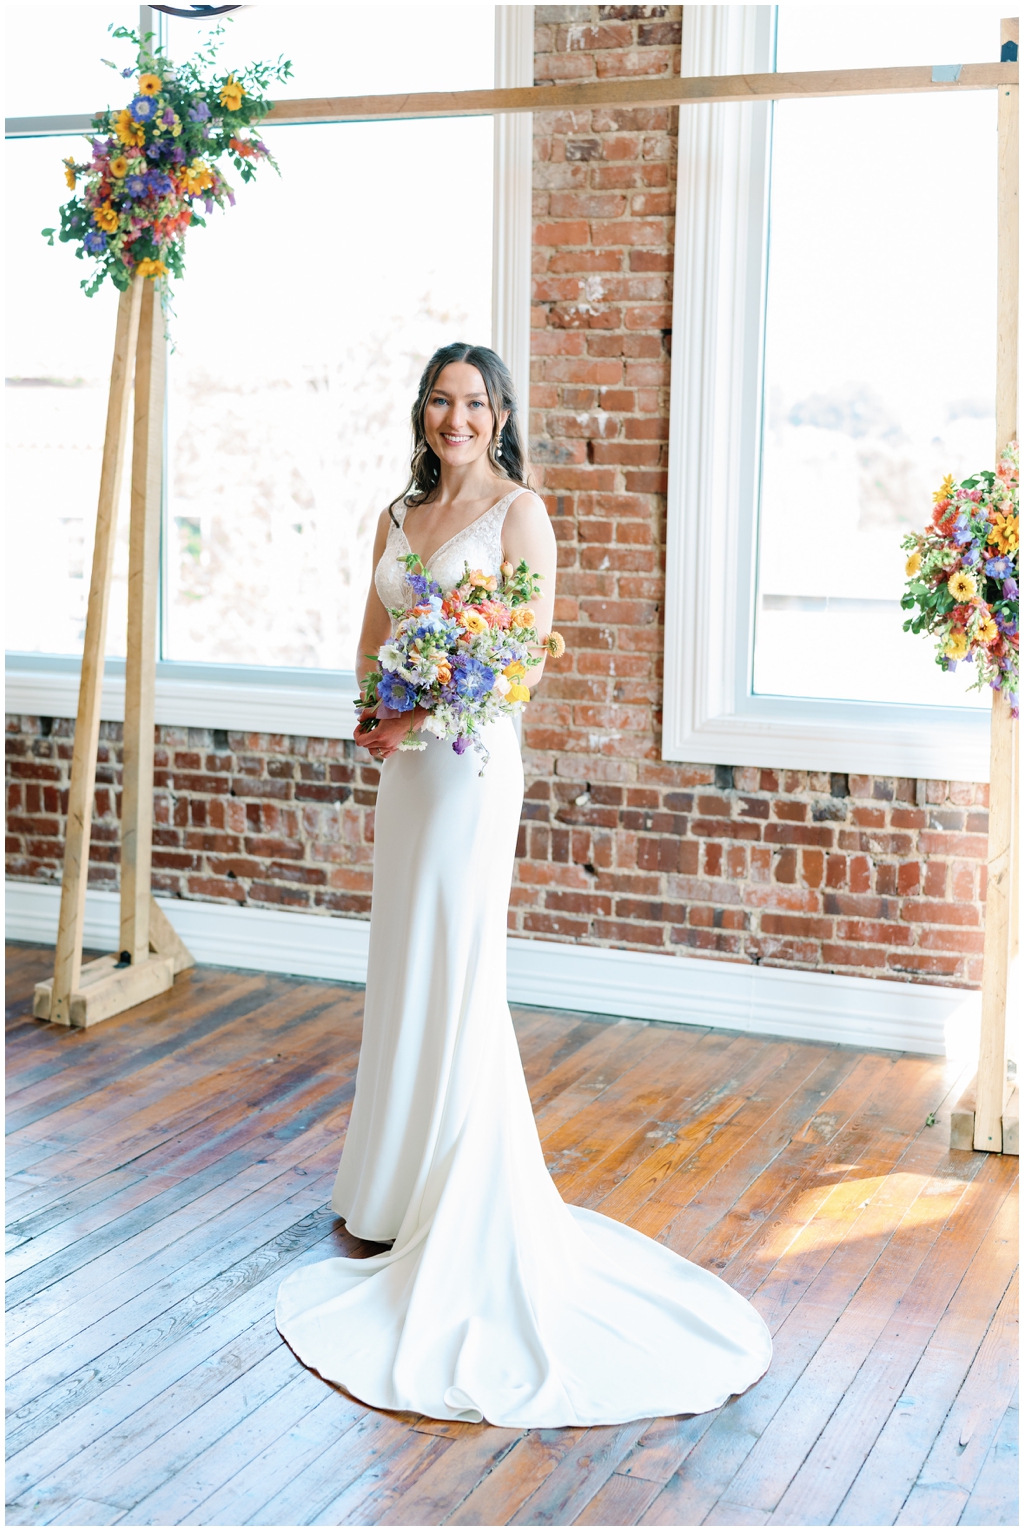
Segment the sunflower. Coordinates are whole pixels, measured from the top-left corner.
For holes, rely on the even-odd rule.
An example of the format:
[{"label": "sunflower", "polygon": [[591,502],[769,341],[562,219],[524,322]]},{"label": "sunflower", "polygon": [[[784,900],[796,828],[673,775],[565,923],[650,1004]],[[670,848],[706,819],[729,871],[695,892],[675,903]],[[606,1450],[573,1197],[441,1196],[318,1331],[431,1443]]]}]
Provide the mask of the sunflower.
[{"label": "sunflower", "polygon": [[114,157],[110,162],[110,173],[114,178],[121,179],[125,177],[128,173],[128,161],[126,157],[122,155]]},{"label": "sunflower", "polygon": [[977,593],[977,583],[973,577],[961,569],[952,575],[947,583],[947,588],[955,601],[959,603],[972,601]]},{"label": "sunflower", "polygon": [[139,261],[136,267],[137,274],[143,277],[157,279],[168,275],[168,267],[159,259],[146,258]]},{"label": "sunflower", "polygon": [[69,189],[75,190],[77,176],[73,160],[67,157],[63,162],[65,166],[65,175],[66,183]]},{"label": "sunflower", "polygon": [[957,661],[963,658],[966,654],[969,646],[966,634],[961,629],[952,629],[949,635],[944,651],[947,658]]},{"label": "sunflower", "polygon": [[118,214],[112,207],[108,200],[93,210],[93,219],[99,228],[109,235],[117,231],[118,225]]},{"label": "sunflower", "polygon": [[140,93],[147,96],[154,96],[163,88],[163,80],[153,73],[144,73],[139,77],[138,88]]},{"label": "sunflower", "polygon": [[143,146],[145,142],[145,131],[143,125],[135,120],[127,107],[114,115],[113,124],[115,133],[122,144],[131,147]]},{"label": "sunflower", "polygon": [[952,494],[954,489],[954,480],[952,474],[947,474],[943,480],[939,489],[933,493],[933,501],[937,504],[948,500]]}]

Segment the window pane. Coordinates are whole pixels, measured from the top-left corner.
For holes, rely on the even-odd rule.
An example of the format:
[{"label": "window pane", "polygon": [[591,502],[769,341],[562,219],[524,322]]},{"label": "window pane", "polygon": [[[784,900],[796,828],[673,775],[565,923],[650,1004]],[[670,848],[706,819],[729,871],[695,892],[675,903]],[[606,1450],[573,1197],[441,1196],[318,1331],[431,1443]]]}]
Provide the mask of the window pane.
[{"label": "window pane", "polygon": [[[491,330],[492,122],[488,117],[445,120],[267,128],[265,136],[282,168],[239,190],[237,207],[190,237],[187,277],[176,294],[169,414],[170,472],[166,554],[164,656],[168,659],[350,669],[354,662],[377,516],[407,481],[410,440],[408,418],[419,372],[434,347],[458,339],[489,343]],[[336,93],[438,82],[467,87],[490,79],[493,71],[493,10],[433,7],[393,16],[385,68],[364,48],[336,79]],[[277,22],[244,51],[301,54],[289,27]],[[371,21],[345,10],[317,24],[336,28],[338,43]],[[450,47],[454,14],[459,15],[459,50]],[[385,12],[372,14],[378,40]]]},{"label": "window pane", "polygon": [[[6,647],[47,653],[80,654],[82,646],[118,294],[108,285],[90,300],[79,289],[85,269],[66,244],[48,248],[38,231],[57,222],[56,210],[66,196],[61,158],[82,153],[82,139],[7,140],[7,185],[18,187],[18,217],[7,218],[7,342]],[[117,656],[125,653],[127,549],[127,483],[122,498],[106,652]]]},{"label": "window pane", "polygon": [[41,5],[9,4],[4,7],[6,59],[5,113],[9,117],[80,114],[90,116],[113,105],[125,105],[126,82],[102,61],[106,57],[122,68],[134,62],[130,47],[122,42],[113,42],[108,33],[109,24],[139,28],[139,5]]},{"label": "window pane", "polygon": [[[494,6],[482,4],[399,6],[375,4],[364,7],[347,6],[259,4],[245,7],[221,20],[227,32],[222,51],[224,61],[287,58],[293,63],[293,78],[273,91],[281,99],[492,87],[493,82]],[[164,18],[168,53],[175,59],[186,56],[218,24],[171,18]]]},{"label": "window pane", "polygon": [[[931,641],[902,632],[903,533],[926,523],[933,490],[947,471],[959,477],[994,462],[996,97],[987,91],[950,98],[905,96],[777,103],[774,109],[754,688],[755,692],[907,703],[988,707],[988,693],[967,692],[971,667],[946,676],[935,666]],[[782,69],[997,57],[999,13],[986,7],[940,14],[913,8],[841,7],[817,8],[781,7],[777,66]]]}]

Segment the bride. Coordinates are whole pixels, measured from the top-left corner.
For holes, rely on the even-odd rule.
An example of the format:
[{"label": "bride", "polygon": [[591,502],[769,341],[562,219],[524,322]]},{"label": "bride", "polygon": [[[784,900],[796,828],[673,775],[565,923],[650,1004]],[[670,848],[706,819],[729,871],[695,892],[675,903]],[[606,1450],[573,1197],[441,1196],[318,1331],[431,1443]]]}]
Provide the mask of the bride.
[{"label": "bride", "polygon": [[[508,718],[486,728],[487,767],[473,748],[462,755],[424,730],[425,750],[400,751],[410,714],[370,721],[364,712],[355,739],[383,762],[375,821],[374,883],[363,1035],[354,1103],[331,1205],[354,1235],[392,1247],[367,1259],[336,1258],[295,1270],[280,1286],[277,1328],[302,1361],[371,1406],[510,1427],[593,1426],[712,1409],[762,1376],[771,1358],[770,1334],[757,1312],[718,1277],[600,1213],[563,1204],[544,1163],[506,1000],[506,915],[523,792],[523,771],[515,728]],[[413,411],[414,448],[409,488],[380,518],[360,646],[360,679],[392,632],[388,609],[413,604],[402,558],[415,551],[446,592],[459,582],[465,566],[495,575],[504,559],[525,563],[542,577],[536,629],[550,632],[555,587],[556,545],[543,503],[524,486],[524,460],[512,382],[501,360],[488,348],[454,344],[437,351],[425,369]]]}]

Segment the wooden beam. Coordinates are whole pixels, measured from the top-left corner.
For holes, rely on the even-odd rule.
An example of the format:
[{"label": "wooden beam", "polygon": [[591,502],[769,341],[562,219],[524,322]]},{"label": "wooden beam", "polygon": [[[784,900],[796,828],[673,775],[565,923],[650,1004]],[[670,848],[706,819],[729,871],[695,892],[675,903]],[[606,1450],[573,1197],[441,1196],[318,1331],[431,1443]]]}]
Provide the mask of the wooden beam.
[{"label": "wooden beam", "polygon": [[275,102],[265,121],[271,124],[486,115],[510,112],[587,109],[596,106],[669,106],[709,102],[836,97],[929,92],[949,93],[993,89],[1018,83],[1017,63],[964,63],[956,80],[934,79],[932,65],[743,75],[602,80],[543,86],[451,92],[409,93],[374,96],[305,99]]},{"label": "wooden beam", "polygon": [[120,956],[138,964],[148,958],[150,950],[151,865],[153,798],[154,704],[158,609],[166,355],[164,315],[156,282],[148,279],[143,293],[136,366],[132,470],[121,831]]},{"label": "wooden beam", "polygon": [[[1006,1065],[1006,1015],[1009,966],[1015,942],[1011,912],[1016,902],[1018,824],[1019,726],[1013,722],[1005,693],[994,693],[992,710],[988,866],[980,1047],[974,1137],[974,1148],[1002,1152],[1002,1118],[1009,1090]],[[1018,218],[1019,134],[1018,86],[1007,82],[998,92],[998,213],[996,445],[997,457],[1017,433],[1018,288],[1019,237]],[[1017,41],[1017,19],[1002,22],[1002,41]]]},{"label": "wooden beam", "polygon": [[[121,966],[117,954],[109,954],[81,966],[78,984],[71,994],[68,1004],[68,1024],[77,1027],[88,1027],[142,1003],[171,988],[174,980],[174,959],[170,956],[147,955],[141,963]],[[58,1020],[53,1011],[52,985],[45,981],[34,986],[33,1015],[39,1019]]]},{"label": "wooden beam", "polygon": [[154,899],[150,898],[149,931],[150,950],[161,957],[169,957],[172,961],[174,975],[195,965],[195,959],[174,928],[170,920]]},{"label": "wooden beam", "polygon": [[53,988],[52,1020],[70,1026],[71,994],[80,988],[82,932],[83,928],[110,585],[142,292],[141,279],[137,278],[119,300],[104,443],[87,616],[73,754]]}]

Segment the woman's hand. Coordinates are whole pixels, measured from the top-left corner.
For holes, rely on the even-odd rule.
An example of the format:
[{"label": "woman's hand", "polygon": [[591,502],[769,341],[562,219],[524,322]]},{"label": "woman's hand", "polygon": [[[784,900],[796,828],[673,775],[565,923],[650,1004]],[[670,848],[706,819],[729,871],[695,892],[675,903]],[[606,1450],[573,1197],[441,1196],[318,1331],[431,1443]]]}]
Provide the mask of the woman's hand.
[{"label": "woman's hand", "polygon": [[426,709],[418,707],[412,711],[379,719],[371,731],[366,732],[363,728],[364,723],[376,715],[376,709],[363,709],[354,734],[355,742],[367,749],[375,761],[382,761],[394,753],[408,734],[410,728],[417,730],[421,728],[427,715]]}]

